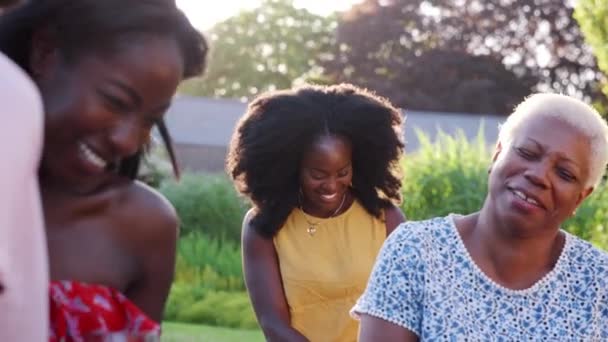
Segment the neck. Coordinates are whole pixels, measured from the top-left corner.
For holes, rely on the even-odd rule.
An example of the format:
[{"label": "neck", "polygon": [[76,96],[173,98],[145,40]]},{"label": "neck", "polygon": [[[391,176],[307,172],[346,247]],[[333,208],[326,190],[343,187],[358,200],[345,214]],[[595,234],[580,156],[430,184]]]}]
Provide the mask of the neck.
[{"label": "neck", "polygon": [[489,241],[493,241],[498,245],[515,249],[533,252],[540,246],[549,246],[553,244],[560,234],[559,226],[549,227],[543,227],[543,229],[536,229],[532,230],[517,226],[498,217],[488,203],[485,203],[482,209],[477,213],[476,218],[477,231]]},{"label": "neck", "polygon": [[461,234],[466,246],[474,260],[488,276],[510,288],[526,288],[536,282],[553,269],[563,249],[566,237],[557,229],[549,229],[533,234],[524,232],[516,227],[510,227],[504,222],[497,219],[493,213],[485,207],[479,212],[464,219],[469,221],[468,229],[461,229]]},{"label": "neck", "polygon": [[321,208],[313,202],[309,201],[305,198],[301,199],[300,205],[300,209],[307,214],[315,217],[324,218],[328,218],[336,216],[344,211],[348,206],[351,200],[350,196],[348,191],[344,193],[344,194],[340,202],[336,208],[329,209]]},{"label": "neck", "polygon": [[67,179],[50,173],[41,168],[38,173],[38,178],[41,192],[67,197],[85,197],[94,196],[98,194],[106,192],[116,186],[126,182],[128,179],[117,174],[108,174],[98,179],[91,179],[90,181],[82,182],[75,182],[71,179]]},{"label": "neck", "polygon": [[106,187],[101,190],[85,194],[75,193],[60,188],[56,186],[41,186],[41,197],[45,220],[47,223],[47,229],[62,228],[66,228],[83,218],[101,217],[107,212],[108,208],[118,203],[122,197],[128,183],[125,182],[121,185]]}]

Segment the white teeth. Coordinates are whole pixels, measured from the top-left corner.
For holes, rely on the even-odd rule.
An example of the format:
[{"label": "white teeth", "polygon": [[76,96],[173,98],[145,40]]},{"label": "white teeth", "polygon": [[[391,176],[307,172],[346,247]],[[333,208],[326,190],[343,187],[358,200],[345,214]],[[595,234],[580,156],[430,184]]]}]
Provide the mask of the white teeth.
[{"label": "white teeth", "polygon": [[533,199],[528,197],[527,199],[526,197],[526,200],[527,202],[537,206],[539,205],[538,202]]},{"label": "white teeth", "polygon": [[513,193],[519,198],[525,201],[534,205],[539,206],[539,203],[535,200],[529,197],[528,197],[522,192],[518,190],[513,190]]},{"label": "white teeth", "polygon": [[526,199],[525,193],[524,195],[521,191],[515,190],[512,192],[518,197],[523,200],[527,200]]},{"label": "white teeth", "polygon": [[80,142],[79,147],[79,148],[82,154],[87,160],[88,161],[94,165],[100,168],[105,168],[107,164],[107,162],[101,157],[91,150],[86,144]]},{"label": "white teeth", "polygon": [[332,199],[336,197],[337,195],[337,193],[330,195],[322,195],[320,196],[326,199]]}]

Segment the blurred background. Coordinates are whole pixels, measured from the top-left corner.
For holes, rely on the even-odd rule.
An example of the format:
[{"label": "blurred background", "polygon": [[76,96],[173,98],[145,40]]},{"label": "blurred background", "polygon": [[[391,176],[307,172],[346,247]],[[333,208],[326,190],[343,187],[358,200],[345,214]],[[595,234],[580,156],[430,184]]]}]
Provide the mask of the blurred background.
[{"label": "blurred background", "polygon": [[247,101],[265,91],[292,87],[304,83],[328,84],[347,82],[370,89],[387,98],[407,115],[406,136],[408,152],[416,150],[419,144],[412,130],[418,127],[434,138],[439,128],[451,133],[460,128],[471,139],[483,125],[486,141],[491,144],[496,137],[498,123],[527,95],[536,91],[550,91],[568,94],[592,103],[605,115],[608,102],[603,71],[608,70],[606,1],[584,0],[383,0],[264,0],[223,0],[211,6],[200,0],[177,0],[178,4],[198,28],[207,35],[211,45],[210,62],[205,76],[184,83],[168,117],[168,123],[174,137],[183,167],[195,171],[221,172],[227,143],[235,123],[245,110]]}]

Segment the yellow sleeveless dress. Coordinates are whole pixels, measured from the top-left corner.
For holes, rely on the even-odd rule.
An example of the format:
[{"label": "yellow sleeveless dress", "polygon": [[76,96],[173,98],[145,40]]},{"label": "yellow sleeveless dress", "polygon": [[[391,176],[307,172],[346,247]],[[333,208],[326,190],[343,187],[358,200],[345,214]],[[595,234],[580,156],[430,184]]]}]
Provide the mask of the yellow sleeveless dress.
[{"label": "yellow sleeveless dress", "polygon": [[[369,214],[358,202],[354,201],[350,208],[339,216],[323,219],[304,215],[300,209],[294,209],[274,239],[284,289],[291,316],[291,325],[313,342],[328,341],[357,341],[358,323],[349,316],[349,311],[363,292],[378,252],[386,237],[386,227],[384,221]],[[306,219],[311,222],[318,223],[315,234],[310,235],[307,230],[309,225]]]}]

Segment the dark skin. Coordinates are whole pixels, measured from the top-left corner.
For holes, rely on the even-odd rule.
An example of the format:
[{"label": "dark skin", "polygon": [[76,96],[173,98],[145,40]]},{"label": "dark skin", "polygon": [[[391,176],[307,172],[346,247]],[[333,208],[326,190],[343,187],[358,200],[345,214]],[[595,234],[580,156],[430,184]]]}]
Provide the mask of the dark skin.
[{"label": "dark skin", "polygon": [[[242,241],[245,280],[258,320],[268,341],[308,341],[305,337],[290,325],[290,314],[283,287],[276,251],[272,240],[263,238],[249,223],[251,211],[244,218]],[[314,142],[309,150],[303,157],[300,180],[303,196],[302,206],[305,212],[314,217],[328,217],[341,214],[352,205],[354,198],[349,189],[352,178],[352,148],[350,142],[344,138],[333,136],[323,136]],[[405,221],[403,213],[395,205],[385,210],[387,236],[401,223]],[[344,203],[338,211],[344,195]]]},{"label": "dark skin", "polygon": [[[567,124],[554,118],[535,116],[528,121],[514,137],[513,141],[497,145],[489,178],[489,194],[481,210],[474,214],[456,218],[455,223],[464,243],[473,260],[490,279],[509,289],[520,290],[529,288],[553,270],[561,254],[565,241],[565,236],[559,229],[560,225],[573,214],[576,209],[593,190],[589,183],[590,145],[586,136]],[[409,330],[375,317],[363,314],[359,341],[417,341],[418,337]]]},{"label": "dark skin", "polygon": [[160,323],[173,276],[178,230],[178,219],[171,205],[153,189],[117,174],[116,167],[120,160],[134,154],[147,142],[152,127],[168,107],[183,73],[183,61],[176,42],[168,38],[153,36],[133,36],[129,45],[123,45],[112,53],[91,51],[68,63],[49,35],[42,30],[35,36],[31,68],[34,79],[41,91],[45,108],[45,140],[39,175],[46,226],[50,264],[51,280],[70,280],[109,286],[122,292],[151,318]]}]

